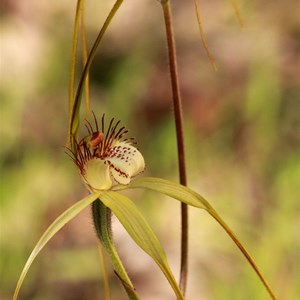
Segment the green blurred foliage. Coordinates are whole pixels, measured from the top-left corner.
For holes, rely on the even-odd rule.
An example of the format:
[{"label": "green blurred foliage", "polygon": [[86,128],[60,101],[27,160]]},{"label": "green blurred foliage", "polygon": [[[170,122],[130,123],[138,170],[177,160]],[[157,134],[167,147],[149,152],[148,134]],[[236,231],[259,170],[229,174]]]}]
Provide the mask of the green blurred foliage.
[{"label": "green blurred foliage", "polygon": [[[219,65],[219,71],[214,73],[202,49],[192,3],[173,1],[174,23],[177,41],[179,69],[185,119],[185,134],[189,185],[206,197],[241,238],[259,265],[280,299],[294,300],[299,296],[299,181],[300,177],[299,162],[299,40],[300,30],[295,0],[291,0],[288,5],[282,2],[241,1],[241,8],[246,24],[245,30],[240,29],[229,2],[224,5],[215,1],[201,2],[203,22],[211,49]],[[31,250],[43,231],[61,212],[86,194],[74,167],[64,152],[68,122],[68,81],[75,2],[3,1],[0,25],[1,55],[1,142],[0,153],[1,230],[0,261],[1,274],[0,299],[10,299],[20,272]],[[154,2],[136,0],[124,3],[101,45],[91,69],[91,102],[93,111],[100,117],[104,111],[107,116],[121,119],[138,141],[146,160],[148,175],[177,180],[176,144],[162,15],[159,5]],[[103,299],[103,289],[95,238],[88,209],[63,229],[39,256],[27,278],[19,299]],[[187,299],[267,299],[267,294],[249,266],[221,229],[204,213],[190,209],[190,270]],[[148,192],[130,193],[139,205],[166,248],[174,273],[178,272],[180,221],[178,203]],[[116,220],[115,233],[117,244],[142,299],[173,299],[172,291],[150,259],[134,245]],[[113,1],[93,1],[86,4],[89,49]],[[121,287],[110,269],[112,299],[126,299]]]}]

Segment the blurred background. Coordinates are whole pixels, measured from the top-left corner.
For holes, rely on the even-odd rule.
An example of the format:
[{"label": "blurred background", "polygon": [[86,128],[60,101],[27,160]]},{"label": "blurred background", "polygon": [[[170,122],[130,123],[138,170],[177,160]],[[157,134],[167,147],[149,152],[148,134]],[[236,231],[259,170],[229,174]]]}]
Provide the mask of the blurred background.
[{"label": "blurred background", "polygon": [[[218,64],[219,72],[214,72],[203,50],[196,21],[193,1],[172,1],[185,124],[185,136],[189,186],[208,199],[246,246],[280,299],[291,300],[299,298],[299,183],[300,177],[299,158],[299,64],[300,52],[299,1],[293,0],[287,1],[238,1],[245,21],[245,29],[240,28],[230,1],[201,1],[202,19],[210,49]],[[35,244],[48,225],[69,206],[87,195],[74,165],[64,152],[68,122],[68,83],[72,37],[76,1],[18,1],[2,0],[1,5],[0,35],[1,47],[1,80],[0,84],[1,110],[0,184],[1,198],[0,299],[10,299],[23,266]],[[126,0],[103,40],[91,69],[91,108],[100,117],[105,112],[107,116],[121,119],[138,142],[147,164],[145,175],[178,180],[175,132],[166,51],[165,33],[160,5],[155,1]],[[95,235],[89,207],[62,229],[39,255],[25,281],[19,299],[67,300],[104,299],[102,277]],[[190,268],[187,293],[187,299],[215,300],[222,299],[269,299],[262,285],[240,252],[219,226],[205,212],[190,208]],[[179,275],[180,207],[179,202],[148,192],[139,191],[130,194],[145,216],[164,245],[174,274]],[[174,299],[173,292],[155,264],[133,243],[118,221],[113,220],[114,232],[119,252],[142,299]],[[101,1],[91,0],[86,2],[86,29],[90,48],[113,3],[112,0]],[[112,299],[126,299],[126,295],[108,263]]]}]

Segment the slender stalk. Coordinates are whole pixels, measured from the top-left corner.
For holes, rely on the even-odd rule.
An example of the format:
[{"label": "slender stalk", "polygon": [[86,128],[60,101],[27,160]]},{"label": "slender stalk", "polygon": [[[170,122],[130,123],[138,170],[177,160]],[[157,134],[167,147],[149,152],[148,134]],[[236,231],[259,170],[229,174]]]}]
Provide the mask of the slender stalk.
[{"label": "slender stalk", "polygon": [[[170,76],[171,78],[172,94],[176,129],[177,144],[178,160],[180,183],[186,186],[187,182],[185,159],[184,138],[183,125],[182,102],[179,87],[179,83],[176,56],[175,42],[172,21],[172,15],[169,0],[161,0],[163,11],[167,40]],[[187,204],[181,203],[181,261],[179,285],[184,296],[186,290],[188,270],[188,209]]]},{"label": "slender stalk", "polygon": [[119,257],[113,241],[112,235],[111,220],[111,210],[108,208],[99,200],[94,201],[92,205],[93,220],[97,235],[99,239],[106,251],[110,259],[115,271],[115,273],[120,280],[123,285],[128,296],[130,300],[137,300],[139,299],[136,293],[132,283]]}]

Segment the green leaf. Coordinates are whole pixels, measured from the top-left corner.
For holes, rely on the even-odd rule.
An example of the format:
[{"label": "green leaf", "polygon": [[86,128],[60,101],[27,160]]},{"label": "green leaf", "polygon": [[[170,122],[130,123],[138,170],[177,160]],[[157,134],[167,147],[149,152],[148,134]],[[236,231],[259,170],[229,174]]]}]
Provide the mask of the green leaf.
[{"label": "green leaf", "polygon": [[165,253],[159,241],[145,219],[136,206],[129,198],[121,194],[114,192],[107,192],[102,194],[99,198],[104,205],[111,209],[111,210],[116,216],[133,239],[147,254],[153,258],[162,271],[172,287],[178,299],[184,299],[182,294],[170,269]]},{"label": "green leaf", "polygon": [[98,198],[101,194],[100,191],[99,193],[91,194],[83,199],[77,202],[65,211],[49,226],[35,246],[28,259],[24,267],[20,276],[14,293],[13,300],[16,300],[17,298],[22,284],[31,265],[39,253],[54,235],[67,223],[71,220],[85,208]]},{"label": "green leaf", "polygon": [[190,189],[180,184],[163,179],[159,178],[154,178],[140,178],[133,180],[129,186],[122,187],[120,186],[115,187],[115,191],[116,190],[139,188],[144,188],[159,192],[192,206],[199,208],[205,209],[222,227],[238,247],[241,251],[252,267],[256,273],[267,290],[272,299],[276,300],[276,297],[273,292],[271,288],[260,271],[252,258],[249,253],[234,233],[221,217],[208,202],[202,196]]}]

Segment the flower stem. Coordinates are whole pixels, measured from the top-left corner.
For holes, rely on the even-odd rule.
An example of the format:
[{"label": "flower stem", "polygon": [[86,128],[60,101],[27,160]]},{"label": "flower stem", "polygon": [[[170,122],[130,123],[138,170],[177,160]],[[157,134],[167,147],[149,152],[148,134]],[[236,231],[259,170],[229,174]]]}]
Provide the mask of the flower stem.
[{"label": "flower stem", "polygon": [[[163,11],[166,33],[168,50],[169,66],[170,74],[171,78],[172,94],[174,111],[176,131],[178,159],[180,183],[186,186],[187,182],[185,160],[184,140],[183,123],[182,104],[179,87],[179,83],[177,66],[176,55],[175,42],[172,21],[172,15],[170,7],[170,0],[161,0]],[[179,285],[183,294],[185,294],[187,282],[188,268],[188,208],[186,204],[182,203],[181,204],[181,264]]]},{"label": "flower stem", "polygon": [[136,293],[132,283],[128,276],[126,271],[119,257],[114,244],[113,241],[111,223],[111,210],[108,208],[99,200],[94,201],[92,205],[93,220],[97,235],[99,239],[106,251],[106,252],[110,258],[112,264],[114,268],[115,273],[120,280],[123,285],[128,296],[130,300],[137,300],[139,299]]}]

